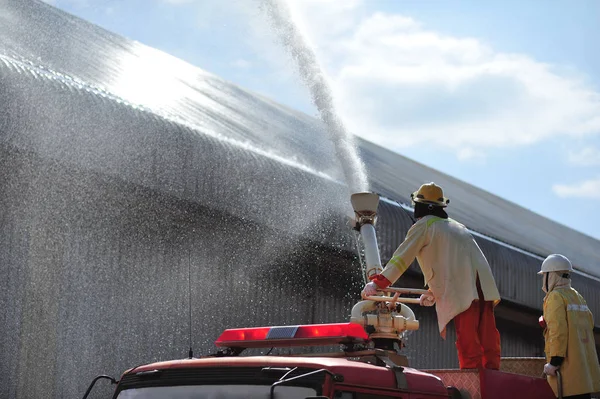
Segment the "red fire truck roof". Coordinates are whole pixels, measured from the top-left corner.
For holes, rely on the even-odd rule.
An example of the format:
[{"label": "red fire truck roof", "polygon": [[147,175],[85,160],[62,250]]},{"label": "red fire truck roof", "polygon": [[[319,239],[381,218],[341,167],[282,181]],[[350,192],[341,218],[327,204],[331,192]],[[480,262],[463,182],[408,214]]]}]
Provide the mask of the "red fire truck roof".
[{"label": "red fire truck roof", "polygon": [[[342,358],[316,357],[256,356],[248,356],[246,357],[215,357],[196,359],[186,359],[161,362],[141,366],[134,369],[134,373],[156,370],[183,368],[248,367],[295,367],[321,369],[327,369],[333,373],[343,375],[344,379],[343,384],[394,390],[397,386],[394,371],[388,368]],[[425,392],[434,394],[447,395],[446,389],[440,378],[405,366],[404,371],[408,385],[409,390]]]}]

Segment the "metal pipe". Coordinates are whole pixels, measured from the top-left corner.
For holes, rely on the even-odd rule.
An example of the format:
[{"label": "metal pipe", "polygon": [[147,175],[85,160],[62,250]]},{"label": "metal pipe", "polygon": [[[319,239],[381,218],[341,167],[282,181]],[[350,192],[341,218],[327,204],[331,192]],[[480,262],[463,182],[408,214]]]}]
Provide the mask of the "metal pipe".
[{"label": "metal pipe", "polygon": [[[562,377],[559,369],[556,370],[557,383],[557,387],[558,395],[557,399],[562,399],[563,397],[562,384]],[[544,378],[547,380],[548,380],[548,376],[545,372],[542,372],[542,378]]]},{"label": "metal pipe", "polygon": [[558,399],[562,399],[563,398],[562,381],[562,377],[560,372],[557,368],[556,372],[557,378],[558,397]]},{"label": "metal pipe", "polygon": [[363,242],[365,254],[366,272],[365,271],[367,282],[372,275],[381,273],[382,269],[376,234],[374,226],[376,222],[379,199],[379,195],[375,193],[363,192],[351,194],[351,201],[355,214],[355,223],[357,228],[360,232]]},{"label": "metal pipe", "polygon": [[430,291],[422,289],[404,288],[388,287],[381,291],[387,292],[398,293],[402,294],[423,295],[433,295]]},{"label": "metal pipe", "polygon": [[367,280],[372,275],[381,273],[382,269],[375,228],[373,224],[365,223],[360,227],[360,231],[362,238],[365,252],[366,274]]},{"label": "metal pipe", "polygon": [[404,288],[389,287],[380,290],[378,290],[385,294],[394,294],[393,297],[384,295],[378,296],[363,296],[363,299],[381,302],[396,302],[405,303],[420,304],[419,298],[407,298],[399,297],[400,294],[423,295],[433,295],[430,291],[422,289]]},{"label": "metal pipe", "polygon": [[395,299],[391,297],[381,296],[364,296],[363,299],[365,300],[381,302],[394,302],[401,303],[416,304],[420,304],[420,302],[419,298],[404,298],[400,297]]}]

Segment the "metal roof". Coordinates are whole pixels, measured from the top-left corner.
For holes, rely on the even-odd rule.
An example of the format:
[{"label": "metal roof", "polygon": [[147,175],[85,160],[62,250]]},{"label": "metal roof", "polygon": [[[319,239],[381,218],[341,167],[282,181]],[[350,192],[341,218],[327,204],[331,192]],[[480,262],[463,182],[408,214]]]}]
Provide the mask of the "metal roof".
[{"label": "metal roof", "polygon": [[509,201],[385,149],[372,143],[360,140],[361,155],[369,171],[369,178],[372,189],[390,198],[406,204],[410,203],[410,194],[425,182],[433,181],[442,186],[446,195],[452,199],[448,209],[451,216],[475,231],[531,253],[544,257],[552,253],[562,253],[571,259],[576,269],[600,278],[600,241],[535,213]]},{"label": "metal roof", "polygon": [[[11,133],[2,135],[3,143],[120,177],[130,181],[235,212],[245,217],[257,218],[286,229],[303,228],[278,215],[304,215],[319,212],[348,212],[347,191],[336,183],[342,180],[342,172],[320,121],[247,91],[169,55],[111,33],[41,2],[12,0],[2,3],[0,59],[4,87],[12,102],[2,104],[12,117]],[[408,194],[424,182],[433,181],[443,186],[451,200],[450,214],[475,231],[542,257],[553,252],[563,253],[572,260],[577,270],[600,278],[600,241],[545,218],[508,201],[359,138],[360,153],[368,169],[371,189],[393,200],[408,203]],[[146,84],[169,88],[169,93],[160,93],[166,100],[150,96],[142,97],[125,89],[124,81],[136,79],[141,65],[147,68]],[[223,181],[234,182],[224,188]],[[393,245],[401,240],[394,236]]]}]

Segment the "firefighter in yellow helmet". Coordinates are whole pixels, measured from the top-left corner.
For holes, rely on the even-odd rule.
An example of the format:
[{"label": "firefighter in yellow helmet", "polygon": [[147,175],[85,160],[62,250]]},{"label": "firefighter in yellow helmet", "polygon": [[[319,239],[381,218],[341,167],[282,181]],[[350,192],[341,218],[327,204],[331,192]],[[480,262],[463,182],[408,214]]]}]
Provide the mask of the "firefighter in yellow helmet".
[{"label": "firefighter in yellow helmet", "polygon": [[558,396],[557,370],[560,370],[563,398],[590,398],[592,393],[600,391],[600,368],[596,351],[593,330],[594,324],[592,314],[587,305],[585,300],[571,285],[570,274],[573,270],[572,264],[564,255],[552,254],[543,261],[540,272],[543,280],[542,290],[546,293],[543,306],[543,318],[546,360],[544,371],[548,376],[548,381],[554,392]]},{"label": "firefighter in yellow helmet", "polygon": [[456,345],[461,369],[480,368],[500,369],[500,337],[495,323],[494,306],[501,300],[488,262],[471,234],[462,224],[450,219],[444,209],[450,201],[444,197],[442,188],[433,183],[423,184],[412,196],[416,221],[382,272],[372,277],[372,281],[363,288],[363,295],[368,296],[375,295],[378,289],[383,289],[392,284],[404,273],[416,257],[423,273],[426,285],[428,285],[432,295],[424,295],[420,298],[421,306],[431,306],[435,304],[440,334],[445,339],[446,325],[453,320],[457,334]]}]

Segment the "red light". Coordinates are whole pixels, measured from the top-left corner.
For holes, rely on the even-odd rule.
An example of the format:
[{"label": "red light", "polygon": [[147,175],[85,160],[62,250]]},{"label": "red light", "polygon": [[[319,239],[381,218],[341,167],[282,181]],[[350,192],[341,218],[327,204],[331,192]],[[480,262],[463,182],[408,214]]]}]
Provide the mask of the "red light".
[{"label": "red light", "polygon": [[362,326],[356,323],[339,323],[335,324],[329,324],[309,325],[299,326],[294,338],[312,338],[335,337],[350,337],[367,340],[368,336]]},{"label": "red light", "polygon": [[249,328],[231,329],[225,330],[214,344],[221,347],[264,347],[287,346],[316,345],[327,345],[351,341],[362,340],[368,340],[368,336],[361,325],[354,323],[337,323],[333,324],[324,324]]},{"label": "red light", "polygon": [[229,329],[225,330],[220,336],[215,343],[237,341],[252,341],[265,340],[270,329],[270,327],[258,327],[256,328],[251,328]]}]

